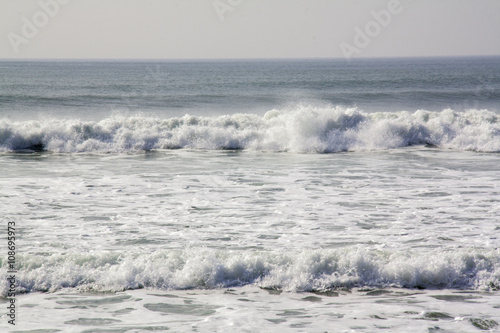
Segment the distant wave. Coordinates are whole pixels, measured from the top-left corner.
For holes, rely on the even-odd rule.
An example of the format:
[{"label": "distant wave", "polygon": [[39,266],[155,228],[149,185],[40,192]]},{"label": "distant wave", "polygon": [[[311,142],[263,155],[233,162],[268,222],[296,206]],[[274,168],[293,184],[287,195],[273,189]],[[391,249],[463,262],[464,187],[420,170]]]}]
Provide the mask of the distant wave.
[{"label": "distant wave", "polygon": [[[55,291],[67,288],[75,288],[79,290],[110,291],[145,288],[168,289],[213,289],[252,284],[265,288],[292,291],[307,291],[370,286],[377,287],[432,288],[498,290],[500,286],[500,250],[478,250],[462,249],[450,251],[438,250],[427,252],[373,251],[357,248],[279,252],[220,251],[202,248],[189,248],[184,250],[161,251],[148,254],[100,253],[72,254],[56,254],[49,256],[37,256],[21,254],[18,259],[19,266],[16,278],[19,283],[18,292]],[[4,261],[0,270],[1,276],[6,275],[7,266]],[[6,285],[2,283],[2,293],[6,293]]]},{"label": "distant wave", "polygon": [[366,113],[353,108],[334,107],[322,108],[300,105],[292,109],[268,111],[263,117],[252,114],[238,114],[208,117],[186,115],[182,117],[165,119],[140,116],[127,117],[115,115],[98,122],[87,122],[76,119],[66,120],[53,119],[22,121],[0,120],[0,152],[26,150],[43,150],[60,153],[107,152],[125,152],[146,150],[187,148],[212,150],[223,149],[243,149],[267,151],[281,151],[311,153],[322,153],[352,151],[381,150],[416,145],[430,145],[450,149],[483,152],[500,152],[500,116],[488,110],[473,110],[458,112],[449,109],[438,112],[423,111],[409,112],[388,112]]}]

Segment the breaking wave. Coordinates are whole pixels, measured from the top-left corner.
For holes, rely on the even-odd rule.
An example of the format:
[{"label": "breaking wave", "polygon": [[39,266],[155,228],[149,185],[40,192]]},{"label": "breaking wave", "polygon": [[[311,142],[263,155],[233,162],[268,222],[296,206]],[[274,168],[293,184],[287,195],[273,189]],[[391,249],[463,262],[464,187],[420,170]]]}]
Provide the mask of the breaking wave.
[{"label": "breaking wave", "polygon": [[[16,278],[19,284],[17,292],[55,291],[67,288],[75,288],[79,290],[118,291],[129,289],[150,288],[169,290],[188,289],[213,289],[252,284],[265,288],[293,291],[307,291],[370,286],[412,288],[434,288],[498,290],[500,286],[500,252],[496,250],[456,250],[452,251],[436,250],[429,252],[371,251],[360,248],[321,250],[305,250],[293,252],[274,252],[224,251],[201,248],[189,248],[182,250],[160,251],[147,254],[117,253],[56,254],[49,256],[19,255]],[[2,276],[7,274],[7,265],[4,261],[0,272]],[[4,283],[1,291],[6,294]]]},{"label": "breaking wave", "polygon": [[216,150],[221,149],[242,149],[266,151],[281,151],[315,153],[379,150],[419,145],[429,145],[450,149],[483,152],[500,152],[500,116],[488,110],[472,110],[458,112],[448,109],[438,112],[420,110],[413,113],[407,111],[366,113],[355,108],[329,107],[321,108],[301,105],[289,110],[271,110],[262,117],[254,114],[238,114],[207,117],[186,115],[182,117],[164,119],[141,116],[128,117],[117,115],[95,122],[75,119],[65,120],[54,119],[23,121],[0,120],[0,151],[7,152],[26,150],[43,150],[60,153],[107,152],[123,152],[182,148]]}]

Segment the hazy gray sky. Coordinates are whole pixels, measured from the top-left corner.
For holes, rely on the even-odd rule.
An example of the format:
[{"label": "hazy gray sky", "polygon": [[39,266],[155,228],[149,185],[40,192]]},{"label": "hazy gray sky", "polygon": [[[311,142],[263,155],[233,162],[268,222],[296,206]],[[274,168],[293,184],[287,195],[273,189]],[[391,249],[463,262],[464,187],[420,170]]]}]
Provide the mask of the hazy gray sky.
[{"label": "hazy gray sky", "polygon": [[365,57],[398,56],[496,55],[500,55],[500,0],[281,0],[0,0],[0,58],[230,58]]}]

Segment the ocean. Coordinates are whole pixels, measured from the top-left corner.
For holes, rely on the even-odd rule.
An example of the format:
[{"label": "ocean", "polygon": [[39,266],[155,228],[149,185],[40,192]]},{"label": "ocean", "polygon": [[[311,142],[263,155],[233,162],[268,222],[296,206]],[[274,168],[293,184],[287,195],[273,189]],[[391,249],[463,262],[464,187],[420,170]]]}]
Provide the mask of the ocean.
[{"label": "ocean", "polygon": [[3,236],[0,275],[3,279],[0,318],[2,332],[401,332],[475,332],[500,330],[500,57],[333,60],[79,61],[0,61],[0,201]]}]

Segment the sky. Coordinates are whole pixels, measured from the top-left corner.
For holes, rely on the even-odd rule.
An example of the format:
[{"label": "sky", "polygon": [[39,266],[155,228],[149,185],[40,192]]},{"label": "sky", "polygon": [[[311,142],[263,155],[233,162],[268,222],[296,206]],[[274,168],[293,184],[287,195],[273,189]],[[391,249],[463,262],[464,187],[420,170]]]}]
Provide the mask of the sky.
[{"label": "sky", "polygon": [[500,0],[494,0],[109,0],[0,0],[0,59],[208,59],[249,58],[338,58],[500,55]]}]

